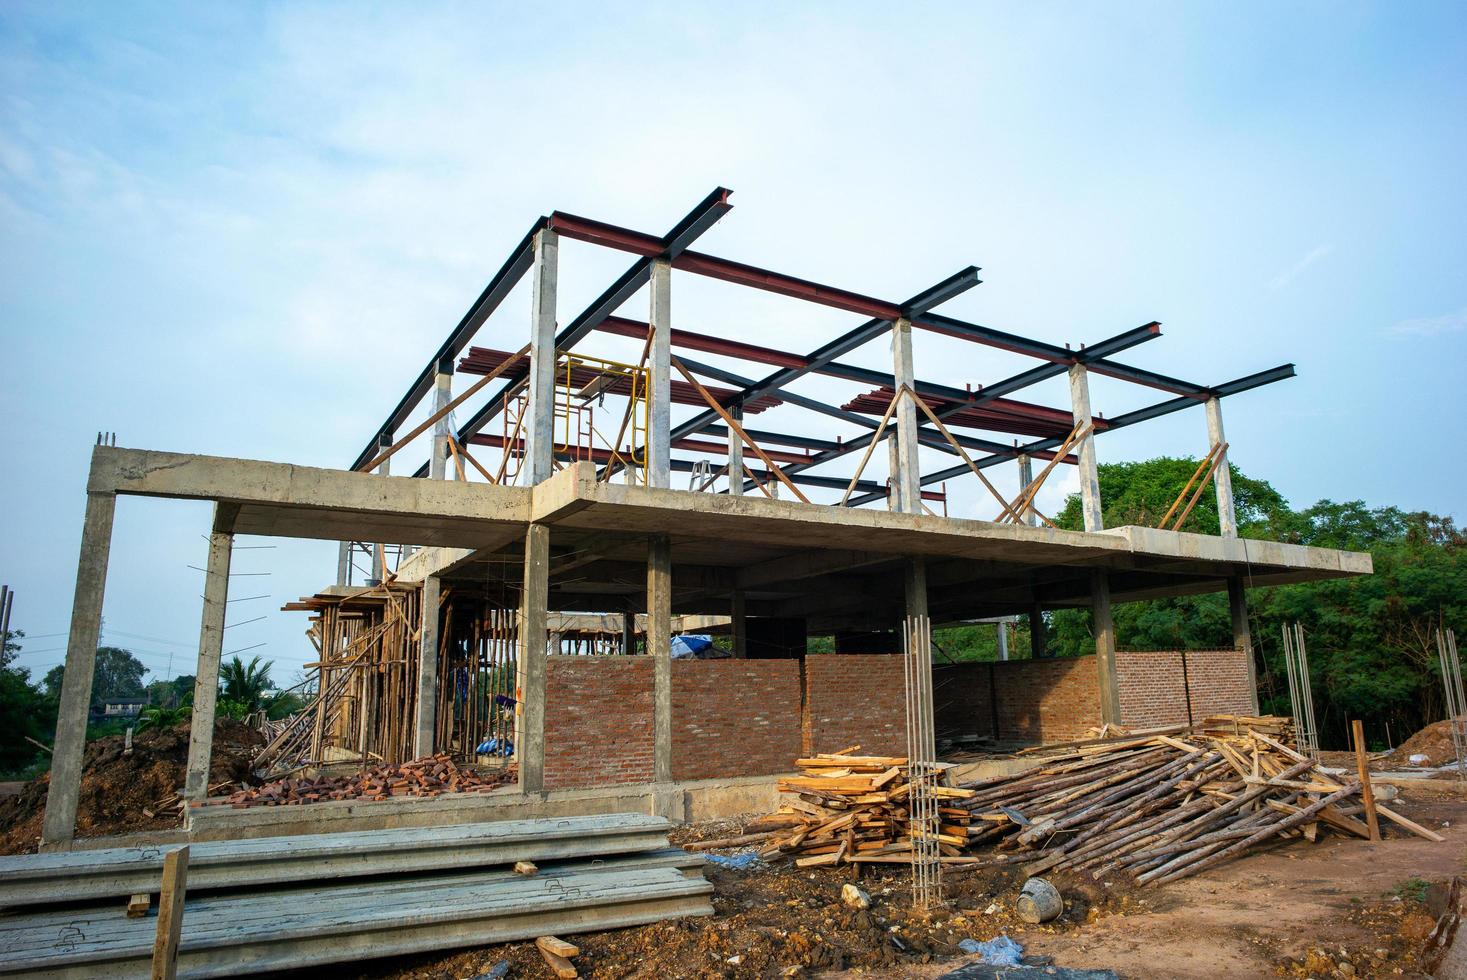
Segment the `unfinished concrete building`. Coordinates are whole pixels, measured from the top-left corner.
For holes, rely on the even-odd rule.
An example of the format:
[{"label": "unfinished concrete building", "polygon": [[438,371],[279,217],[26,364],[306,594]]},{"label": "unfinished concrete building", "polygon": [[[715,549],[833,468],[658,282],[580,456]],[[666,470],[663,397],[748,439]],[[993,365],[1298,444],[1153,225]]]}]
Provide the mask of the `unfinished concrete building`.
[{"label": "unfinished concrete building", "polygon": [[[131,494],[215,501],[186,795],[205,798],[231,545],[236,533],[343,541],[337,584],[301,605],[318,618],[322,668],[318,701],[298,720],[289,761],[323,763],[328,742],[342,758],[422,756],[441,749],[472,759],[490,739],[517,764],[517,785],[472,799],[473,816],[645,810],[681,819],[770,807],[775,775],[798,757],[859,742],[870,751],[900,753],[909,722],[903,652],[932,625],[1019,615],[1034,623],[1031,657],[942,669],[941,696],[920,727],[1015,741],[1055,741],[1101,723],[1150,724],[1258,707],[1245,589],[1370,572],[1369,555],[1238,538],[1222,399],[1293,375],[1291,364],[1220,384],[1185,382],[1116,359],[1160,335],[1155,322],[1071,349],[945,316],[936,308],[980,282],[971,266],[897,303],[693,251],[692,243],[730,209],[727,190],[717,189],[660,237],[558,212],[537,221],[348,468],[337,469],[99,446],[93,458],[44,842],[63,847],[72,838],[115,495]],[[1099,435],[1194,407],[1206,418],[1205,462],[1160,527],[1103,527],[1096,454]],[[673,304],[674,270],[834,308],[861,318],[854,328],[806,354],[696,333],[696,312]],[[1117,652],[1111,610],[1116,602],[1226,590],[1235,640],[1229,651]],[[219,836],[441,820],[455,801],[411,801],[238,811],[204,807],[189,815],[195,834]],[[919,380],[912,338],[927,331],[1031,358],[1020,373],[959,388]],[[627,271],[581,312],[558,308],[560,241],[586,242],[634,256]],[[529,341],[517,351],[471,346],[480,327],[524,277],[530,276]],[[1036,507],[1036,492],[1059,466],[1078,467],[1085,530],[1058,530]],[[1095,655],[1055,659],[1043,647],[1043,614],[1071,607],[1092,612]],[[674,616],[716,616],[730,659],[673,661]],[[1104,419],[1091,411],[1091,374],[1160,391],[1153,405]],[[753,425],[754,416],[777,405],[818,414],[850,428],[835,440]],[[941,514],[945,482],[970,478],[992,493],[992,521]],[[1178,530],[1209,484],[1220,513],[1220,537]],[[1070,404],[1048,407],[1015,398],[1031,384],[1067,377]],[[871,370],[841,360],[862,345],[890,338],[890,370]],[[617,362],[588,351],[605,333],[636,339],[642,356]],[[854,386],[841,405],[796,390],[811,374]],[[568,645],[563,614],[596,614],[595,643]],[[395,670],[364,670],[363,648],[391,642]],[[1019,493],[1009,500],[988,479],[993,467],[1017,467]],[[401,449],[428,435],[432,456],[415,469]],[[353,714],[331,713],[328,697],[354,683]],[[646,286],[651,297],[645,320],[617,315]],[[951,456],[951,465],[922,473],[919,446]],[[351,583],[354,556],[372,561],[368,584]],[[809,653],[810,635],[833,635],[833,653]],[[694,359],[697,353],[750,365],[740,372]],[[865,476],[878,450],[889,479]]]}]

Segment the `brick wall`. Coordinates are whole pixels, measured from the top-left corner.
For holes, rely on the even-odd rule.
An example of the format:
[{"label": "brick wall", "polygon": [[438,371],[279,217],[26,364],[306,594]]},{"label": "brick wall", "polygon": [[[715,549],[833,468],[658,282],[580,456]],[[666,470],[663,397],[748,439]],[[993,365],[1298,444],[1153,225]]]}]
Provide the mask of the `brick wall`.
[{"label": "brick wall", "polygon": [[653,744],[653,661],[647,657],[605,657],[551,656],[547,658],[544,787],[552,789],[652,782]]},{"label": "brick wall", "polygon": [[[1013,739],[1061,741],[1082,737],[1085,729],[1099,725],[1098,679],[1093,657],[940,665],[934,674],[934,709],[938,737],[974,735]],[[1188,701],[1195,721],[1217,713],[1246,713],[1251,710],[1246,654],[1235,650],[1119,652],[1116,659],[1123,724],[1133,727],[1155,727],[1189,722]],[[997,726],[993,714],[995,700],[998,708]]]},{"label": "brick wall", "polygon": [[793,660],[720,660],[712,661],[675,661],[672,666],[673,745],[672,776],[679,780],[771,774],[793,770],[793,760],[802,753],[800,662]]},{"label": "brick wall", "polygon": [[804,748],[806,753],[831,752],[859,743],[863,754],[905,755],[906,749],[904,675],[902,657],[894,655],[826,655],[808,655],[805,660],[806,699]]},{"label": "brick wall", "polygon": [[1000,738],[1036,741],[1061,741],[1083,738],[1086,729],[1099,725],[1099,688],[1094,657],[1011,661],[993,664],[998,710],[997,726]]},{"label": "brick wall", "polygon": [[996,665],[984,662],[935,666],[933,686],[935,732],[939,739],[967,735],[993,736],[992,699],[993,691],[990,681]]},{"label": "brick wall", "polygon": [[1131,727],[1152,727],[1189,723],[1186,689],[1183,673],[1183,653],[1168,651],[1164,652],[1122,652],[1117,654],[1117,670],[1120,692],[1122,724]]},{"label": "brick wall", "polygon": [[1186,662],[1192,709],[1195,721],[1200,721],[1209,715],[1222,713],[1247,714],[1252,711],[1251,692],[1248,680],[1248,654],[1239,650],[1188,651]]}]

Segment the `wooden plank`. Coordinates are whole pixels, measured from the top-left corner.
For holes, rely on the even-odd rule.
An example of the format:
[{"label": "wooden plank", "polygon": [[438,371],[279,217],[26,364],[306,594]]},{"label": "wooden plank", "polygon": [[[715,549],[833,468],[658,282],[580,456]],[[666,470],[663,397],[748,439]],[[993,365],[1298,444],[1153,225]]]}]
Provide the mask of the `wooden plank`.
[{"label": "wooden plank", "polygon": [[1357,767],[1362,789],[1362,797],[1371,841],[1381,840],[1373,789],[1370,778],[1364,739],[1362,722],[1358,719],[1354,719],[1351,724]]},{"label": "wooden plank", "polygon": [[165,857],[159,899],[159,910],[151,966],[151,980],[175,980],[185,900],[189,857],[189,846],[185,846],[169,851]]},{"label": "wooden plank", "polygon": [[151,893],[147,892],[132,894],[126,907],[126,916],[133,918],[145,917],[151,908]]},{"label": "wooden plank", "polygon": [[540,936],[535,941],[537,946],[542,949],[547,950],[557,955],[568,959],[578,956],[580,952],[579,947],[569,942],[554,936]]}]

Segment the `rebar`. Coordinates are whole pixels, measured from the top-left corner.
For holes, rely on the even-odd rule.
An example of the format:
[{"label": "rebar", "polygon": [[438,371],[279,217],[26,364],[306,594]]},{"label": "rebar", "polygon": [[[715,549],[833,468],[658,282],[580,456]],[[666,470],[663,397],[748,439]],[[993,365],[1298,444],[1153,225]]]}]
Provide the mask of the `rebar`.
[{"label": "rebar", "polygon": [[1302,625],[1297,622],[1282,627],[1285,662],[1296,732],[1297,747],[1300,752],[1317,761],[1319,757],[1319,751],[1306,646]]},{"label": "rebar", "polygon": [[904,684],[906,705],[907,773],[911,788],[907,800],[911,851],[913,906],[920,910],[929,910],[942,904],[938,800],[933,788],[941,772],[937,765],[934,731],[930,619],[926,616],[907,617],[903,635]]},{"label": "rebar", "polygon": [[1467,781],[1467,698],[1465,698],[1460,664],[1453,630],[1437,628],[1436,635],[1447,710],[1447,718],[1452,737],[1459,781]]}]

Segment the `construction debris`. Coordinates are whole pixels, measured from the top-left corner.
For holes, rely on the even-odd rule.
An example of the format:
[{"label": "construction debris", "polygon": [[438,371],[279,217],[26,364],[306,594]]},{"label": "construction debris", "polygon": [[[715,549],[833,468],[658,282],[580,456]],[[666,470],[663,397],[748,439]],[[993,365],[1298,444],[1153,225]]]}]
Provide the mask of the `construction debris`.
[{"label": "construction debris", "polygon": [[380,766],[350,775],[323,775],[312,778],[286,778],[267,783],[257,788],[245,789],[218,800],[209,800],[210,805],[230,805],[236,808],[306,804],[334,800],[384,800],[396,797],[433,797],[448,793],[490,792],[514,780],[515,774],[513,765],[487,776],[458,767],[448,755],[440,754],[395,766]]}]

